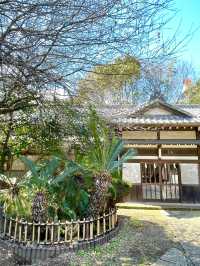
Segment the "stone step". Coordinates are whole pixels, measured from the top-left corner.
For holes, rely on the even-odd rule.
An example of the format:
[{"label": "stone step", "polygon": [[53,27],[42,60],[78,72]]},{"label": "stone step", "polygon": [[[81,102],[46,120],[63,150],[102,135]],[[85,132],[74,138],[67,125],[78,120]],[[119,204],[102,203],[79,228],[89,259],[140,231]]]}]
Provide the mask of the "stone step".
[{"label": "stone step", "polygon": [[129,209],[141,209],[158,210],[164,209],[167,210],[200,210],[200,204],[198,203],[175,203],[157,202],[126,202],[122,203],[118,203],[117,206],[118,208]]}]

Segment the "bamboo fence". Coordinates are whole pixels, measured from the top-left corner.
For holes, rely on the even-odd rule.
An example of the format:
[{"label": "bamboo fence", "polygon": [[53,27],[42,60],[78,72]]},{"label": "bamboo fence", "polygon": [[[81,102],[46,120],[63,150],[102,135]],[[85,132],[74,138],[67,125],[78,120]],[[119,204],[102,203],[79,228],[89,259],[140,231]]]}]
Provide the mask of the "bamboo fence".
[{"label": "bamboo fence", "polygon": [[29,222],[22,219],[9,217],[2,213],[0,220],[0,233],[4,238],[12,240],[16,242],[25,244],[26,245],[30,245],[34,244],[41,245],[66,244],[72,245],[78,242],[93,240],[100,236],[104,235],[109,232],[116,228],[117,222],[117,215],[116,208],[108,211],[109,212],[95,218],[79,220],[64,221],[40,223]]}]

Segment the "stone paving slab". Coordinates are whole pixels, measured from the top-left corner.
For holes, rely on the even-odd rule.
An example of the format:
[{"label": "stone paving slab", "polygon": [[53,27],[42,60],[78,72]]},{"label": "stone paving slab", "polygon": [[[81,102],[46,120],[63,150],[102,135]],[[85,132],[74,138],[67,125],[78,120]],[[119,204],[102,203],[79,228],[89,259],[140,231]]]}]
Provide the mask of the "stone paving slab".
[{"label": "stone paving slab", "polygon": [[171,266],[188,266],[187,260],[183,253],[183,252],[176,248],[172,248],[166,252],[157,262],[152,265],[153,266]]},{"label": "stone paving slab", "polygon": [[190,256],[190,259],[192,263],[190,264],[193,266],[200,266],[200,257],[194,256]]},{"label": "stone paving slab", "polygon": [[186,242],[182,242],[181,244],[186,254],[186,255],[190,256],[188,255],[193,256],[198,256],[200,259],[200,246],[196,245],[198,246],[193,245],[195,244],[191,244]]},{"label": "stone paving slab", "polygon": [[165,262],[159,259],[156,263],[155,263],[150,266],[174,266],[177,264],[166,262]]}]

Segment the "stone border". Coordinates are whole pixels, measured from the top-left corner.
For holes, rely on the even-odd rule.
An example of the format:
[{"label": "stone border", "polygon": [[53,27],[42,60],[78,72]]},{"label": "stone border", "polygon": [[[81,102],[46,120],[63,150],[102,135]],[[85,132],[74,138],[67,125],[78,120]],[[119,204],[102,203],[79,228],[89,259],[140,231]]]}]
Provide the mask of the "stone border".
[{"label": "stone border", "polygon": [[80,250],[84,250],[90,248],[95,248],[97,244],[98,245],[101,245],[108,242],[111,239],[117,235],[121,226],[121,222],[118,222],[117,226],[113,229],[107,233],[103,235],[92,240],[82,241],[72,245],[73,246],[67,246],[64,244],[60,244],[49,246],[40,245],[36,246],[31,245],[29,246],[14,242],[7,239],[0,238],[0,244],[4,247],[11,250],[13,253],[17,262],[19,262],[21,265],[37,263],[41,260],[43,261],[48,259],[49,258],[53,258],[66,252],[74,252]]}]

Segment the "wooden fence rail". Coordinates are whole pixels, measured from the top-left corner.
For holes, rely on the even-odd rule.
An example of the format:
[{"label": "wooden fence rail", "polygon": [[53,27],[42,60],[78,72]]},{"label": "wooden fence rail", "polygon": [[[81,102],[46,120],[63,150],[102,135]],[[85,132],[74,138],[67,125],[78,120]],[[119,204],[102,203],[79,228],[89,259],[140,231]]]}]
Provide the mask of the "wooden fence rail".
[{"label": "wooden fence rail", "polygon": [[75,243],[83,241],[92,240],[98,237],[107,233],[115,228],[117,224],[117,214],[116,209],[113,209],[94,219],[87,219],[72,221],[64,221],[40,223],[29,222],[22,219],[9,217],[2,213],[0,219],[0,235],[6,238],[20,243],[29,244],[47,245],[58,244],[67,244],[72,245]]}]

